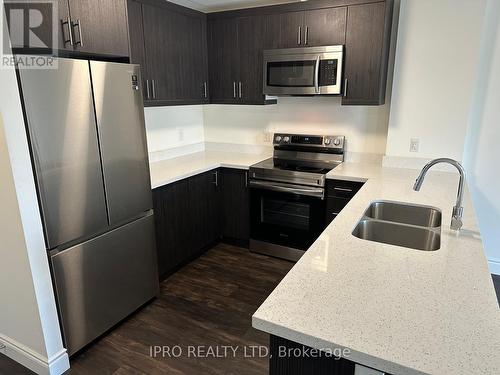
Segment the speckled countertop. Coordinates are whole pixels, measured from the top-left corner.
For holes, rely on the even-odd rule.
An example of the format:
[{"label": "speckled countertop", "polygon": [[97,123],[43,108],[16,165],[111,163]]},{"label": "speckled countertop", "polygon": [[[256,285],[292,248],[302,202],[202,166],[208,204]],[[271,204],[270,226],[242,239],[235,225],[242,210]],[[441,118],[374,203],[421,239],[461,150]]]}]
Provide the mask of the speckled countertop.
[{"label": "speckled countertop", "polygon": [[151,184],[153,189],[185,178],[220,167],[225,167],[243,169],[248,169],[251,165],[255,164],[272,156],[271,153],[260,154],[213,151],[203,151],[169,159],[150,163]]},{"label": "speckled countertop", "polygon": [[[395,168],[384,168],[377,164],[345,163],[327,174],[329,178],[367,181],[363,187],[322,234],[253,315],[253,327],[316,348],[350,348],[349,360],[393,374],[500,374],[500,311],[485,257],[469,192],[465,193],[463,230],[458,234],[449,229],[452,208],[456,197],[458,174],[430,171],[420,192],[413,192],[412,186],[419,171]],[[420,251],[358,239],[350,234],[370,203],[379,199],[415,203],[438,207],[443,213],[441,248],[433,252]]]}]

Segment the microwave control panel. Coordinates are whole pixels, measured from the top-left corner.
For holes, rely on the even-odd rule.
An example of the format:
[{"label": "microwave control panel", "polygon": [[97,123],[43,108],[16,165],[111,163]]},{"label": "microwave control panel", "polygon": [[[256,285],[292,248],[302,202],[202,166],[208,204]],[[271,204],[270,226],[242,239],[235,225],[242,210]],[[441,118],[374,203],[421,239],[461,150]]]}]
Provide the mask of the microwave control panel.
[{"label": "microwave control panel", "polygon": [[337,84],[337,79],[338,59],[326,59],[320,61],[319,70],[319,86],[329,86]]}]

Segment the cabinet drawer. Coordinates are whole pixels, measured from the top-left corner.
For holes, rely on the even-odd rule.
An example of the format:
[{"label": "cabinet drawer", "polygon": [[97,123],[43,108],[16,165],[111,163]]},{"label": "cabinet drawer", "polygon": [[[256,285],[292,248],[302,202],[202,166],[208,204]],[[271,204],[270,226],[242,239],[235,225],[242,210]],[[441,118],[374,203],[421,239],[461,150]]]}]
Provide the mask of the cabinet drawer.
[{"label": "cabinet drawer", "polygon": [[350,199],[349,198],[329,197],[327,198],[326,207],[326,225],[327,225],[339,214],[342,209],[346,206]]},{"label": "cabinet drawer", "polygon": [[364,183],[360,182],[340,180],[327,180],[327,195],[329,196],[345,198],[352,198],[360,189]]}]

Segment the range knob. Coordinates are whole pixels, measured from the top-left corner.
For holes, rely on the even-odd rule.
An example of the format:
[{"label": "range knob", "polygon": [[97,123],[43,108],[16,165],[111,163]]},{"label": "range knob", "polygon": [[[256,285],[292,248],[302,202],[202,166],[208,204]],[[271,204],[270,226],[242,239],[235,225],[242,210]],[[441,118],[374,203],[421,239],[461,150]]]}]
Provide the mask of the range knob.
[{"label": "range knob", "polygon": [[341,144],[341,140],[338,138],[337,137],[334,141],[334,145],[337,146],[339,146]]},{"label": "range knob", "polygon": [[290,141],[290,137],[289,136],[285,136],[283,139],[284,142],[289,142]]},{"label": "range knob", "polygon": [[331,144],[331,139],[327,138],[326,138],[324,142],[325,145],[328,146]]},{"label": "range knob", "polygon": [[282,138],[282,137],[278,135],[278,136],[275,137],[275,141],[278,142],[280,142]]}]

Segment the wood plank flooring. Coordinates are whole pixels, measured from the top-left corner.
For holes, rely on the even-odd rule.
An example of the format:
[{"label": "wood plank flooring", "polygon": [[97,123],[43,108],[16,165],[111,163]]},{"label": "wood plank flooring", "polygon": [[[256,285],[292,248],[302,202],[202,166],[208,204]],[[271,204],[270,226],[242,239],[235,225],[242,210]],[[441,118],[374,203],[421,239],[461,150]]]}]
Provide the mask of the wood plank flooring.
[{"label": "wood plank flooring", "polygon": [[[251,316],[293,265],[289,262],[251,253],[247,250],[221,243],[161,283],[160,296],[80,354],[72,357],[70,375],[92,374],[268,374],[268,362],[266,358],[245,358],[242,347],[252,345],[268,345],[268,335],[251,328]],[[239,346],[235,358],[231,355],[225,358],[188,358],[188,346],[218,347],[221,353],[224,346]],[[150,355],[151,345],[170,346],[179,346],[183,353],[179,358],[158,357],[153,359]]]}]

